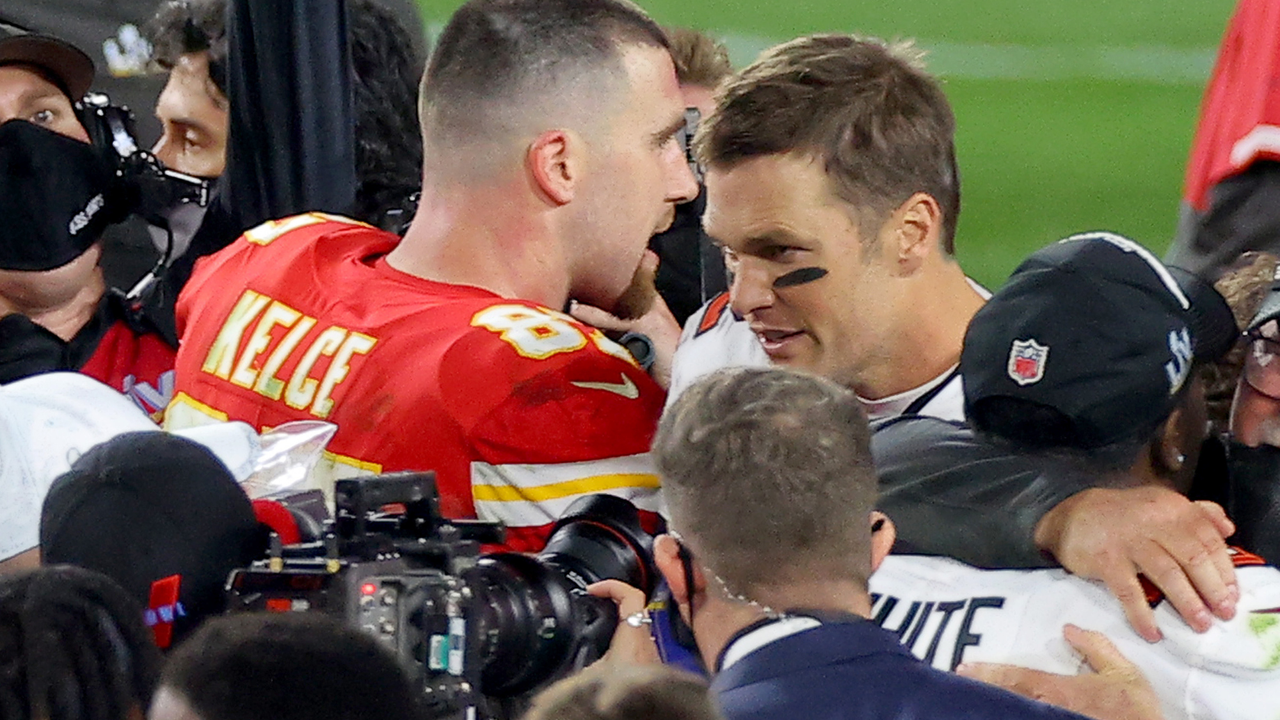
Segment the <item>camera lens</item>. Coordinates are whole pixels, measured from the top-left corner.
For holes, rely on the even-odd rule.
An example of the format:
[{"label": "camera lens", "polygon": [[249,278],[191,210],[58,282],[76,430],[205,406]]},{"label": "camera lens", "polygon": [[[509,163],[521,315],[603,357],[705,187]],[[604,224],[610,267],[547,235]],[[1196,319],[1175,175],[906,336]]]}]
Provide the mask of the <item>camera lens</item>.
[{"label": "camera lens", "polygon": [[606,651],[618,618],[612,602],[586,595],[586,585],[605,579],[617,579],[651,593],[655,577],[650,538],[640,527],[638,513],[630,502],[613,496],[595,495],[576,501],[554,527],[544,551],[535,557],[509,552],[484,557],[463,576],[476,598],[479,611],[477,639],[481,661],[481,692],[491,697],[511,697],[525,693],[596,660]]}]

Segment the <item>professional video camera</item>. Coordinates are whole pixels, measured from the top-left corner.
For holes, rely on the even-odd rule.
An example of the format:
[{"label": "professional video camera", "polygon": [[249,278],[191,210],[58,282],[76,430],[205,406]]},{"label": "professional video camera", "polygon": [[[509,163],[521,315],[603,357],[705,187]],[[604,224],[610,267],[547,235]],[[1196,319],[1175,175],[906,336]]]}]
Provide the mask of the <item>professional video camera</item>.
[{"label": "professional video camera", "polygon": [[380,639],[412,667],[435,715],[465,717],[473,707],[481,717],[506,717],[519,710],[530,692],[599,658],[608,646],[618,620],[613,602],[586,595],[587,584],[613,577],[650,592],[655,580],[649,536],[641,529],[636,508],[624,499],[601,494],[575,501],[554,526],[544,551],[535,556],[513,553],[479,554],[480,542],[498,541],[501,528],[489,522],[445,520],[439,516],[433,473],[401,473],[336,482],[336,516],[320,542],[283,547],[274,542],[269,558],[230,575],[228,611],[305,611],[332,614]]},{"label": "professional video camera", "polygon": [[162,253],[155,265],[125,296],[134,311],[141,308],[174,258],[186,247],[175,240],[175,229],[170,222],[172,214],[178,207],[207,208],[213,193],[214,180],[181,173],[167,167],[150,151],[139,147],[136,138],[133,113],[126,107],[112,104],[108,96],[90,91],[76,105],[76,111],[92,145],[115,175],[115,186],[111,194],[120,218],[131,214],[142,218],[150,225],[163,230],[166,238]]},{"label": "professional video camera", "polygon": [[190,202],[202,207],[208,205],[212,191],[210,180],[175,171],[164,166],[151,152],[138,146],[135,133],[133,113],[126,107],[112,104],[106,94],[90,92],[77,105],[77,113],[92,143],[116,172],[117,176],[132,190],[135,206],[132,211],[148,220],[159,221],[161,213],[179,202]]}]

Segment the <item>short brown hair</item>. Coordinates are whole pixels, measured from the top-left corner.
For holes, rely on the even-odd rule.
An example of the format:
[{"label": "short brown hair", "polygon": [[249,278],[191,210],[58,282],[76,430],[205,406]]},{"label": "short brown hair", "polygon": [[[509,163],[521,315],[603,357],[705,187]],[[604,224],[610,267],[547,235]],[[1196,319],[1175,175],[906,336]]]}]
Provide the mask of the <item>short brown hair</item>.
[{"label": "short brown hair", "polygon": [[876,498],[877,482],[869,450],[870,434],[861,402],[851,390],[819,377],[778,368],[740,368],[715,372],[692,385],[663,416],[652,448],[672,517],[672,527],[683,534],[700,563],[714,571],[733,592],[752,596],[757,588],[777,587],[798,579],[849,580],[865,581],[870,573],[870,536],[868,519]]},{"label": "short brown hair", "polygon": [[[670,49],[663,30],[637,6],[627,0],[470,0],[456,11],[441,34],[420,85],[419,112],[424,136],[448,145],[470,138],[493,139],[509,131],[511,117],[530,107],[564,107],[569,88],[579,84],[596,89],[625,86],[622,46],[638,45]],[[576,108],[584,114],[598,113],[598,108]]]},{"label": "short brown hair", "polygon": [[954,147],[955,117],[937,81],[923,70],[922,54],[909,43],[888,44],[882,41],[838,34],[805,36],[772,48],[721,87],[714,113],[702,124],[697,142],[698,158],[710,168],[727,168],[756,157],[790,152],[812,157],[821,162],[837,196],[860,211],[860,227],[869,240],[890,213],[916,192],[928,193],[939,203],[943,215],[942,244],[947,254],[954,254],[954,236],[960,208],[960,187]]},{"label": "short brown hair", "polygon": [[[1224,297],[1232,311],[1237,327],[1247,328],[1273,285],[1280,258],[1268,252],[1246,252],[1231,264],[1214,284],[1215,289]],[[1238,343],[1232,350],[1216,361],[1203,365],[1198,369],[1205,386],[1205,396],[1212,433],[1224,433],[1228,430],[1230,410],[1244,362],[1245,345]]]},{"label": "short brown hair", "polygon": [[696,676],[661,665],[625,665],[603,662],[554,684],[536,697],[524,720],[721,720],[722,716],[713,704],[706,682]]},{"label": "short brown hair", "polygon": [[714,89],[727,77],[732,74],[733,70],[726,47],[706,34],[696,30],[680,27],[664,28],[671,46],[671,52],[679,82],[683,85],[690,85]]}]

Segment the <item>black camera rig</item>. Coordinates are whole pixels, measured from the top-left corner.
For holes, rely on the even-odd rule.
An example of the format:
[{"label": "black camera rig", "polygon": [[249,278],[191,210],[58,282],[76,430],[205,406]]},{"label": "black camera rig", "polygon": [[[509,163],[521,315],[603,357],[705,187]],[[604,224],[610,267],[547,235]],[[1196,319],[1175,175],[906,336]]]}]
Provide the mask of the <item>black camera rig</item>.
[{"label": "black camera rig", "polygon": [[655,580],[649,536],[641,529],[635,507],[621,498],[605,495],[586,496],[572,505],[554,526],[545,550],[536,556],[513,553],[480,554],[481,542],[498,542],[501,532],[497,524],[442,519],[437,510],[434,473],[402,473],[336,482],[336,516],[319,542],[283,547],[274,541],[269,558],[232,573],[228,581],[228,611],[324,612],[368,632],[394,651],[414,674],[435,717],[514,717],[533,691],[598,659],[607,648],[618,619],[612,603],[586,594],[587,584],[612,577],[651,592]]}]

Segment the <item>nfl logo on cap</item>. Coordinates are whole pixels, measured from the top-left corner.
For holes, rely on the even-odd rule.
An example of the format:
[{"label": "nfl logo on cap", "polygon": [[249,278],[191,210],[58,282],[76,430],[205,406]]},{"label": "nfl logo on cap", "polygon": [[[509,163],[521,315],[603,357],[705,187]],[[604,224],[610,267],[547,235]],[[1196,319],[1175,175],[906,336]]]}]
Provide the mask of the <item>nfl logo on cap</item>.
[{"label": "nfl logo on cap", "polygon": [[1015,340],[1012,344],[1007,367],[1007,375],[1020,386],[1025,386],[1039,381],[1043,378],[1049,347],[1038,343],[1033,339]]}]

